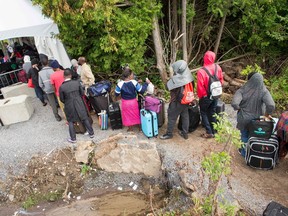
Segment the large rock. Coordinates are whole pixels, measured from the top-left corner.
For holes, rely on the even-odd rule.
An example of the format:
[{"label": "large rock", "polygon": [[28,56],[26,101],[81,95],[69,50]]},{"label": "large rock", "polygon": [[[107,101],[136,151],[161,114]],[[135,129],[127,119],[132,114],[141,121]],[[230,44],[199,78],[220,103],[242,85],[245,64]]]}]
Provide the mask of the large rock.
[{"label": "large rock", "polygon": [[32,115],[34,111],[34,108],[32,104],[31,98],[26,95],[20,95],[22,96],[13,97],[1,100],[0,101],[0,118],[4,125],[9,125],[11,124],[29,120]]},{"label": "large rock", "polygon": [[22,83],[20,82],[0,89],[2,93],[4,98],[8,98],[17,96],[21,95],[25,95],[29,96],[33,98],[36,97],[35,90],[33,88],[29,88],[27,84],[28,83]]},{"label": "large rock", "polygon": [[125,135],[119,134],[109,138],[98,143],[95,149],[95,161],[98,167],[104,170],[111,172],[138,173],[142,173],[148,176],[153,176],[158,177],[160,173],[161,161],[158,153],[156,148],[156,144],[151,142],[148,140],[138,140],[137,136],[133,135]]},{"label": "large rock", "polygon": [[79,141],[77,144],[77,148],[75,154],[76,161],[79,163],[88,163],[89,157],[89,155],[93,150],[95,146],[94,142],[92,141]]}]

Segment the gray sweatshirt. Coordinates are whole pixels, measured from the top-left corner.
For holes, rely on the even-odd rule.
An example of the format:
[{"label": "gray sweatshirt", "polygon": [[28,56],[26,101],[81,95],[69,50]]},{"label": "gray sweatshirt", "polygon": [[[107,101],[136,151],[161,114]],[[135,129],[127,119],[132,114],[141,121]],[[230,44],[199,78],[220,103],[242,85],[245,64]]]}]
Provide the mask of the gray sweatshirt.
[{"label": "gray sweatshirt", "polygon": [[246,84],[236,91],[231,104],[234,109],[238,110],[237,119],[237,128],[240,130],[248,130],[248,126],[252,119],[258,118],[266,113],[271,115],[275,108],[275,104],[273,99],[270,93],[267,89],[263,82],[263,77],[260,73],[256,73],[248,80]]},{"label": "gray sweatshirt", "polygon": [[48,94],[54,93],[54,90],[51,84],[50,79],[51,74],[55,73],[54,72],[52,68],[47,66],[43,67],[41,71],[39,73],[39,85],[47,95]]}]

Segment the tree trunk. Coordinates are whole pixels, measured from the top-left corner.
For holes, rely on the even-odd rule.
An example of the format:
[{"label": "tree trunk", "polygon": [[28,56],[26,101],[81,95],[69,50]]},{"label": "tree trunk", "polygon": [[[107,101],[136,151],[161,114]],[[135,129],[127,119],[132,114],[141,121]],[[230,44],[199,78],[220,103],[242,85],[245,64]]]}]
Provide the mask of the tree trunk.
[{"label": "tree trunk", "polygon": [[217,56],[218,49],[220,44],[221,39],[224,27],[226,18],[226,14],[225,14],[221,21],[220,27],[218,33],[215,45],[214,50],[215,55]]},{"label": "tree trunk", "polygon": [[155,16],[153,20],[153,33],[152,31],[154,45],[155,49],[157,63],[157,67],[159,71],[159,73],[163,82],[166,84],[167,80],[166,66],[165,65],[163,57],[164,53],[162,41],[161,37],[159,24],[158,20],[159,19]]},{"label": "tree trunk", "polygon": [[187,56],[187,37],[186,20],[187,4],[187,0],[182,0],[182,35],[183,33],[182,40],[182,46],[183,56],[183,60],[188,61]]},{"label": "tree trunk", "polygon": [[178,20],[177,5],[177,0],[172,0],[172,37],[173,39],[177,37],[179,27],[178,29]]},{"label": "tree trunk", "polygon": [[[193,35],[194,31],[193,33],[194,21],[193,23],[194,17],[192,17],[191,22],[190,20],[189,27],[187,33],[187,42],[188,40],[187,45],[188,61],[190,61],[192,54],[193,49],[193,45],[192,41]],[[193,9],[195,9],[195,1],[197,0],[193,0],[193,4],[192,5]]]}]

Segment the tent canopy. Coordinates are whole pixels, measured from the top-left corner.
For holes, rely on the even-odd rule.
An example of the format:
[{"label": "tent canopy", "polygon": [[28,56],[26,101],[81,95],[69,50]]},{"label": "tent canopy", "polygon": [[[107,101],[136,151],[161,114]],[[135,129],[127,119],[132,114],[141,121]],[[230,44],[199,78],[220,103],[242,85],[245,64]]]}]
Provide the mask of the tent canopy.
[{"label": "tent canopy", "polygon": [[46,54],[49,58],[53,58],[58,60],[60,64],[64,67],[70,67],[71,65],[69,58],[63,45],[61,41],[56,38],[51,37],[59,33],[58,26],[49,18],[43,16],[40,6],[33,5],[31,0],[0,0],[1,9],[0,18],[1,22],[0,27],[0,40],[22,37],[34,37],[36,47],[39,53]]},{"label": "tent canopy", "polygon": [[46,36],[51,36],[59,33],[57,25],[49,18],[43,17],[40,7],[36,5],[32,5],[31,0],[0,0],[0,4],[2,9],[0,15],[1,19],[0,32],[0,40],[12,38],[23,37]]}]

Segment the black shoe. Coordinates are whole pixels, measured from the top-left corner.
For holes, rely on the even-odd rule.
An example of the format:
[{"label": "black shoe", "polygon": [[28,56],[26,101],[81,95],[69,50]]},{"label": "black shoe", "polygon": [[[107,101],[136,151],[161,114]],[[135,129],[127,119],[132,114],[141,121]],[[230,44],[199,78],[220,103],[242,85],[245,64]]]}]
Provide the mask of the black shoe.
[{"label": "black shoe", "polygon": [[47,104],[47,102],[42,103],[43,106],[46,106]]},{"label": "black shoe", "polygon": [[166,140],[164,139],[169,139],[173,138],[173,135],[165,134],[161,136],[160,135],[160,139]]},{"label": "black shoe", "polygon": [[62,120],[63,119],[59,116],[57,117],[55,117],[58,122]]},{"label": "black shoe", "polygon": [[185,139],[186,141],[188,139],[188,135],[184,133],[182,132],[184,131],[179,131],[179,135]]}]

